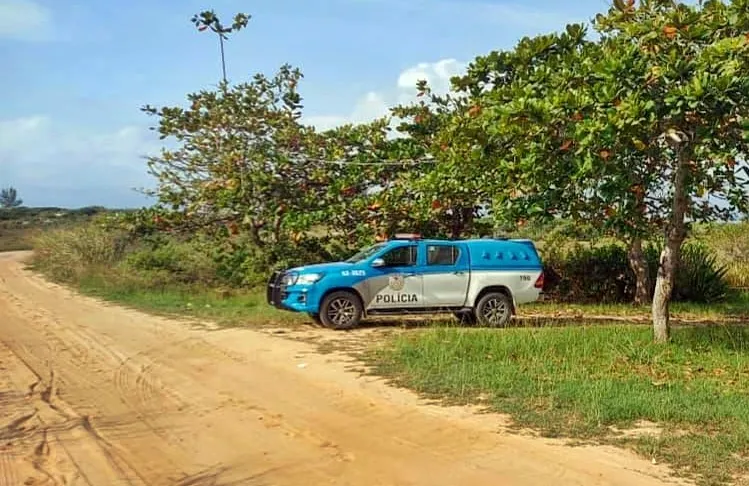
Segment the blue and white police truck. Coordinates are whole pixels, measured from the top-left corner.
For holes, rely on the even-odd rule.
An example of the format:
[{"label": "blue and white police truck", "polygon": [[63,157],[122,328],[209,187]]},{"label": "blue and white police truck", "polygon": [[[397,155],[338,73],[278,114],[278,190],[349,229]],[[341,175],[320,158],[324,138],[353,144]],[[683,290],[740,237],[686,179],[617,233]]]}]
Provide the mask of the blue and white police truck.
[{"label": "blue and white police truck", "polygon": [[268,283],[267,299],[270,304],[280,309],[308,314],[317,322],[336,330],[355,328],[364,317],[371,315],[425,313],[453,313],[463,322],[495,327],[507,325],[518,305],[538,300],[542,293],[544,274],[541,260],[533,242],[529,240],[509,239],[437,240],[423,239],[414,234],[405,234],[364,249],[346,261],[305,266],[274,272]]}]

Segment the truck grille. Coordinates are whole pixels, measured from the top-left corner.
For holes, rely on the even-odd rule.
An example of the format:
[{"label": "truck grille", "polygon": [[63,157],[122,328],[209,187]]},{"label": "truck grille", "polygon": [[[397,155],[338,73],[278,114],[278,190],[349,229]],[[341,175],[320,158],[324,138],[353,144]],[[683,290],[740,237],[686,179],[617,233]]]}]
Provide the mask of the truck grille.
[{"label": "truck grille", "polygon": [[282,283],[285,272],[278,270],[273,272],[268,282],[267,289],[267,300],[269,304],[279,308],[284,298],[285,290]]}]

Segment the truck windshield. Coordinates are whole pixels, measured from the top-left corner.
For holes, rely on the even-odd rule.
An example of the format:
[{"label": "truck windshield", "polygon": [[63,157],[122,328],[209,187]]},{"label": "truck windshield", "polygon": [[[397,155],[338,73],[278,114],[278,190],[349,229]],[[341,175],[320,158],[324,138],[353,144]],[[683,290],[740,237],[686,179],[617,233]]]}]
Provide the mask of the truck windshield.
[{"label": "truck windshield", "polygon": [[384,243],[380,243],[366,248],[360,251],[346,261],[348,263],[357,263],[368,258],[374,254],[383,247]]}]

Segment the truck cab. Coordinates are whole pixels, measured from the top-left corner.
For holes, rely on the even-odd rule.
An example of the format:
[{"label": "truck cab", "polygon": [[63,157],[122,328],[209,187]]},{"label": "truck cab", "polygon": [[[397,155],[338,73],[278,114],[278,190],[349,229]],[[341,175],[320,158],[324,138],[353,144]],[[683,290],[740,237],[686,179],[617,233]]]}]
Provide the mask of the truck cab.
[{"label": "truck cab", "polygon": [[367,315],[426,313],[454,313],[462,322],[493,326],[505,326],[519,305],[539,300],[542,291],[544,276],[541,260],[532,241],[499,239],[451,240],[421,239],[418,235],[399,235],[393,239],[367,247],[345,261],[305,266],[274,272],[268,282],[267,299],[272,306],[289,311],[307,313],[316,321],[330,328],[341,330],[355,328]]}]

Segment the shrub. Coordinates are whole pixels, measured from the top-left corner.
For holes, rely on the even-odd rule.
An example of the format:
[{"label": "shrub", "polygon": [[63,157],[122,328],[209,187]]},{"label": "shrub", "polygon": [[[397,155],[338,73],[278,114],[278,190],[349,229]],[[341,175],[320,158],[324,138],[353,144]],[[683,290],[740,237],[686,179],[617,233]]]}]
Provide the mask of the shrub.
[{"label": "shrub", "polygon": [[718,262],[726,267],[726,280],[729,286],[737,288],[749,288],[749,221],[729,223],[719,223],[696,225],[693,231],[695,240],[702,242],[710,248],[715,254]]},{"label": "shrub", "polygon": [[578,244],[563,250],[557,251],[551,250],[547,252],[544,261],[547,277],[544,290],[552,299],[562,302],[599,302],[606,303],[627,302],[633,300],[635,281],[634,276],[629,268],[626,251],[621,245],[611,244],[595,247],[588,247]]},{"label": "shrub", "polygon": [[218,267],[216,263],[211,257],[207,249],[198,242],[182,242],[171,240],[150,247],[144,246],[128,254],[123,264],[133,269],[144,272],[155,272],[169,275],[175,281],[181,283],[212,283],[218,279]]},{"label": "shrub", "polygon": [[[629,266],[626,249],[622,244],[610,243],[589,247],[578,243],[571,245],[555,245],[545,252],[544,262],[547,275],[544,292],[556,301],[587,303],[591,302],[610,303],[633,302],[636,279]],[[682,248],[682,257],[672,296],[674,301],[715,302],[725,298],[729,289],[726,279],[726,268],[718,263],[717,258],[705,245],[698,242],[689,242]],[[651,279],[650,294],[654,291],[661,249],[660,243],[646,246],[645,253]]]},{"label": "shrub", "polygon": [[55,229],[41,233],[34,240],[35,253],[34,258],[34,263],[43,268],[49,275],[58,280],[69,281],[80,277],[92,268],[100,266],[112,266],[121,260],[125,252],[126,240],[122,233],[107,231],[92,225],[82,225],[77,227]]},{"label": "shrub", "polygon": [[271,271],[275,268],[287,268],[296,266],[340,260],[348,256],[351,252],[346,246],[337,240],[328,238],[303,237],[299,242],[285,241],[263,248],[259,248],[245,240],[241,240],[216,248],[214,256],[218,264],[219,272],[223,279],[235,285],[252,286],[265,284]]},{"label": "shrub", "polygon": [[685,301],[711,303],[724,299],[728,291],[728,285],[726,281],[726,268],[718,263],[716,255],[708,249],[705,245],[698,242],[689,242],[682,249],[681,258],[673,295],[674,301]]}]

